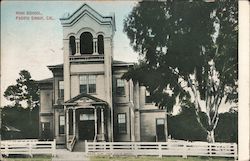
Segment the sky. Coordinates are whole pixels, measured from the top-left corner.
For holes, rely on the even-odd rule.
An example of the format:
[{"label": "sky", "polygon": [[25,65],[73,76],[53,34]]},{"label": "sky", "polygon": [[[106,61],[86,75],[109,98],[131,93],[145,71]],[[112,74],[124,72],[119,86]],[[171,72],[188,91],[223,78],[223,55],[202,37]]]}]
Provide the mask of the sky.
[{"label": "sky", "polygon": [[[114,59],[123,61],[136,62],[139,54],[134,53],[129,43],[129,40],[123,30],[123,20],[131,11],[137,2],[133,1],[121,1],[117,2],[105,1],[97,1],[93,2],[85,1],[31,1],[11,1],[9,2],[5,1],[1,3],[1,106],[8,104],[7,100],[3,97],[3,93],[9,85],[14,84],[19,75],[20,70],[24,69],[29,71],[33,79],[39,80],[52,77],[52,74],[47,67],[47,65],[53,65],[63,63],[63,37],[62,26],[59,20],[66,13],[72,13],[79,8],[82,4],[86,3],[102,15],[107,17],[111,13],[115,13],[116,26],[116,30],[114,38]],[[45,17],[50,17],[53,19],[45,20],[28,20],[19,18],[27,15],[21,15],[22,12],[29,13],[33,12],[33,14],[40,12]]]}]

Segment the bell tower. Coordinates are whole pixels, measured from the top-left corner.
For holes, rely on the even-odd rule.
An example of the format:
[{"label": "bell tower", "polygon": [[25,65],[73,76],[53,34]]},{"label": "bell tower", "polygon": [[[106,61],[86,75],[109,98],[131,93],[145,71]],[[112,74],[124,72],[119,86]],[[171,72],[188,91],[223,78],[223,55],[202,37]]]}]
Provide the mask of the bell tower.
[{"label": "bell tower", "polygon": [[68,100],[82,92],[79,84],[87,78],[80,76],[85,75],[93,75],[97,78],[94,80],[96,84],[95,91],[92,92],[88,89],[86,92],[108,102],[111,107],[112,105],[112,70],[111,65],[113,57],[113,51],[112,46],[115,29],[115,19],[114,15],[108,16],[103,16],[86,4],[84,4],[72,14],[64,17],[60,19],[61,23],[63,27],[63,39],[64,61],[64,93],[65,91],[64,101]]}]

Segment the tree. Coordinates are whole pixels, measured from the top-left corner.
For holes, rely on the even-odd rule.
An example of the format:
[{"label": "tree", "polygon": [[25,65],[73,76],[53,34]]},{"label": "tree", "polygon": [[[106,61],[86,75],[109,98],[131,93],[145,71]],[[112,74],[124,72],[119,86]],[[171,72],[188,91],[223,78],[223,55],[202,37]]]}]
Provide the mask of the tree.
[{"label": "tree", "polygon": [[[13,126],[21,130],[20,135],[17,137],[26,138],[35,138],[38,136],[39,126],[39,95],[38,86],[36,82],[32,79],[30,74],[29,72],[25,70],[21,70],[19,74],[19,76],[16,80],[16,84],[8,86],[4,93],[4,97],[10,101],[14,103],[14,104],[6,106],[2,109],[2,117],[3,125],[8,126]],[[5,136],[8,140],[12,138],[9,138],[9,134],[5,132]],[[27,123],[29,123],[28,127]]]},{"label": "tree", "polygon": [[38,107],[39,103],[39,100],[38,87],[34,80],[30,78],[32,77],[31,76],[29,72],[25,70],[21,70],[19,74],[19,78],[16,79],[16,83],[17,84],[8,86],[4,93],[4,97],[10,101],[15,103],[15,105],[20,106],[20,102],[23,101],[25,101],[27,105],[26,107],[31,109],[31,111],[34,107]]},{"label": "tree", "polygon": [[[195,107],[196,118],[201,127],[207,134],[207,140],[214,143],[214,131],[217,125],[219,118],[219,109],[222,102],[238,102],[238,48],[237,44],[238,30],[238,4],[237,0],[223,0],[211,2],[199,1],[174,1],[172,0],[164,2],[141,2],[136,5],[124,22],[124,31],[127,35],[134,50],[139,53],[141,57],[139,63],[129,70],[122,78],[132,79],[146,86],[148,91],[151,93],[151,97],[160,108],[166,108],[171,111],[178,97],[181,104]],[[206,114],[205,122],[201,120],[200,111]]]}]

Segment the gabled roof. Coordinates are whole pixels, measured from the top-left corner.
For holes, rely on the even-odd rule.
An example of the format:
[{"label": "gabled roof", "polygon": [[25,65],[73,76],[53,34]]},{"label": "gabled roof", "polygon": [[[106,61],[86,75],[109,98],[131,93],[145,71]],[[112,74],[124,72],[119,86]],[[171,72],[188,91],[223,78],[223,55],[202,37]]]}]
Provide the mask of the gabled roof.
[{"label": "gabled roof", "polygon": [[91,17],[97,21],[102,24],[112,24],[113,27],[114,25],[114,31],[116,30],[115,23],[115,19],[114,15],[110,16],[103,16],[88,5],[85,3],[73,13],[70,15],[66,17],[60,18],[61,24],[64,26],[68,26],[69,24],[73,24],[78,21],[78,20],[82,15],[87,14]]},{"label": "gabled roof", "polygon": [[58,64],[56,65],[52,65],[46,66],[50,69],[59,68],[63,68],[63,64]]},{"label": "gabled roof", "polygon": [[53,77],[51,78],[49,78],[36,81],[36,82],[40,84],[45,83],[53,83]]},{"label": "gabled roof", "polygon": [[108,105],[108,103],[107,102],[103,100],[93,96],[85,93],[82,93],[78,95],[65,102],[65,104],[69,103],[73,103],[77,101],[78,100],[79,100],[84,97],[92,100],[95,101],[94,104],[97,103],[98,104],[99,103]]},{"label": "gabled roof", "polygon": [[119,60],[113,60],[113,62],[112,66],[116,67],[117,66],[132,66],[135,64],[131,62],[117,61]]}]

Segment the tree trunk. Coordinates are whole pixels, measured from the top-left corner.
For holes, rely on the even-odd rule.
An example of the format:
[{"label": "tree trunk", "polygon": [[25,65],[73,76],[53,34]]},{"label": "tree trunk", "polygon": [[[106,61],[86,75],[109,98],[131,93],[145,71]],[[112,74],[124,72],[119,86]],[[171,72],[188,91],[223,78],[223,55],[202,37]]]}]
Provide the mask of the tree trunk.
[{"label": "tree trunk", "polygon": [[210,131],[207,131],[207,141],[210,143],[214,143],[215,142],[214,131],[214,130]]}]

